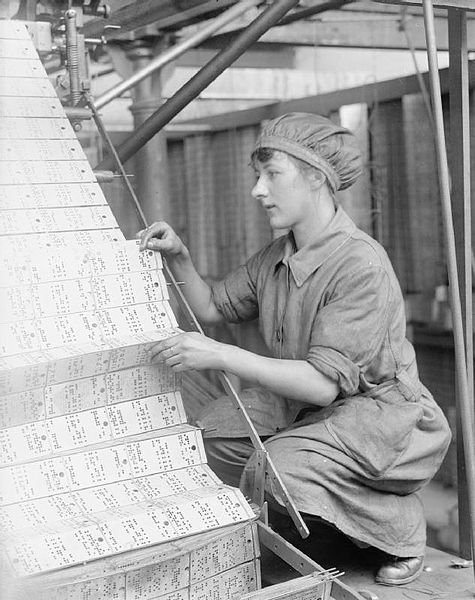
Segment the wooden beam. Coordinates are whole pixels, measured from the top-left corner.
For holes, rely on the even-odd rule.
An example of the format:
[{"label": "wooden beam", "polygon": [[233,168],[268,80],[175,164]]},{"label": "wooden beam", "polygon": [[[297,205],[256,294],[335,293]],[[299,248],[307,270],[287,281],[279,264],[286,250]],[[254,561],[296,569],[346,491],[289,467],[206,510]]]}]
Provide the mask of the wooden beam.
[{"label": "wooden beam", "polygon": [[[420,88],[416,75],[374,83],[328,93],[264,105],[259,107],[230,113],[174,123],[189,126],[205,126],[212,130],[217,130],[255,125],[266,119],[271,119],[289,112],[307,112],[328,115],[345,105],[365,103],[371,106],[376,102],[384,102],[397,99],[407,94],[420,93]],[[447,93],[449,89],[449,70],[443,68],[440,72],[442,92]],[[470,61],[469,66],[469,79],[470,87],[475,87],[475,61]],[[428,74],[424,72],[423,77],[428,86]]]},{"label": "wooden beam", "polygon": [[[469,11],[475,11],[475,5],[473,0],[433,0],[433,8],[452,8],[461,9]],[[422,0],[374,0],[377,2],[397,5],[422,6]]]},{"label": "wooden beam", "polygon": [[[449,9],[450,35],[450,71],[451,75],[450,98],[450,146],[452,193],[451,194],[461,298],[463,322],[464,326],[469,396],[473,400],[474,379],[473,364],[473,325],[472,302],[472,258],[470,153],[469,92],[467,62],[467,20],[465,11]],[[471,555],[469,507],[465,461],[459,410],[457,421],[457,472],[459,512],[459,550],[462,557],[469,560]]]},{"label": "wooden beam", "polygon": [[[295,54],[294,49],[290,46],[270,46],[256,44],[233,63],[233,68],[252,68],[257,69],[261,68],[290,69],[295,68]],[[207,48],[202,45],[198,48],[189,50],[176,60],[176,67],[190,67],[201,68],[220,50],[213,48]]]},{"label": "wooden beam", "polygon": [[[301,21],[287,25],[274,27],[263,35],[256,46],[266,43],[270,44],[288,46],[348,47],[357,48],[388,49],[408,50],[406,37],[400,27],[401,21],[398,14],[386,14],[376,13],[372,15],[354,11],[346,10],[337,12],[327,12],[322,18],[309,21]],[[406,18],[407,29],[416,50],[425,50],[426,46],[423,18],[412,14]],[[447,17],[436,17],[436,32],[439,50],[449,50]],[[218,34],[208,39],[202,46],[208,48],[222,48],[238,30],[229,30],[224,34]],[[468,38],[471,50],[475,50],[475,20],[470,20]]]},{"label": "wooden beam", "polygon": [[[128,32],[153,24],[157,29],[167,27],[180,27],[186,24],[190,19],[203,18],[211,12],[216,11],[216,0],[159,0],[135,0],[112,11],[107,20],[103,18],[94,18],[85,22],[83,30],[85,37],[96,37],[104,33],[104,28],[108,25],[120,26],[120,30],[116,31],[111,30],[108,34],[108,39],[118,39]],[[223,10],[238,0],[219,0],[219,10]]]}]

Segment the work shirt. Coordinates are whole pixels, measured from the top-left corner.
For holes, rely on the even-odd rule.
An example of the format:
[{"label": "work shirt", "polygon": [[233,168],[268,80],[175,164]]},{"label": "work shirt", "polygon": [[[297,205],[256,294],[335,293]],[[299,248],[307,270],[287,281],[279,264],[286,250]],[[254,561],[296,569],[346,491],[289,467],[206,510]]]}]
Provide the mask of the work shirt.
[{"label": "work shirt", "polygon": [[[323,518],[351,537],[398,556],[415,556],[425,553],[425,524],[422,506],[416,492],[435,474],[446,452],[450,439],[450,431],[446,419],[429,392],[419,381],[413,347],[405,336],[404,302],[397,279],[384,249],[355,225],[342,209],[338,208],[331,222],[309,245],[297,250],[292,233],[279,238],[264,248],[213,288],[214,302],[227,321],[238,322],[259,318],[260,331],[272,356],[276,358],[303,360],[338,383],[340,394],[329,406],[322,408],[281,397],[263,389],[246,390],[240,395],[260,435],[268,436],[265,445],[298,510]],[[223,396],[210,404],[197,419],[207,438],[244,437],[248,434],[229,398]],[[244,470],[240,486],[250,494],[255,464],[251,457]],[[270,478],[266,480],[266,489],[279,503],[284,504]]]},{"label": "work shirt", "polygon": [[[413,346],[405,339],[405,325],[404,305],[399,285],[386,253],[376,241],[357,228],[340,206],[327,228],[316,237],[314,242],[297,251],[292,233],[279,238],[258,252],[222,281],[213,286],[213,300],[227,322],[238,322],[259,319],[259,329],[272,356],[276,358],[305,360],[317,370],[338,382],[341,397],[351,396],[401,375],[406,381],[409,377],[416,394],[419,386]],[[271,435],[291,424],[299,414],[305,412],[306,405],[260,389],[253,389],[243,392],[243,399],[261,435]],[[230,403],[212,407],[201,416],[200,423],[207,431],[207,435],[238,437],[248,435]]]}]

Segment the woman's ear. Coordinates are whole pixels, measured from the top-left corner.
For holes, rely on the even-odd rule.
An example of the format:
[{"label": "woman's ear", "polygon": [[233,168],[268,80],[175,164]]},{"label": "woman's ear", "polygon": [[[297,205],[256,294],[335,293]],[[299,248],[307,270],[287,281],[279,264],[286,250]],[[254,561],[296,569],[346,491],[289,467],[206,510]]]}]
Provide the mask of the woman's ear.
[{"label": "woman's ear", "polygon": [[311,187],[316,190],[321,188],[326,182],[326,178],[324,174],[320,171],[316,169],[312,169],[309,179]]}]

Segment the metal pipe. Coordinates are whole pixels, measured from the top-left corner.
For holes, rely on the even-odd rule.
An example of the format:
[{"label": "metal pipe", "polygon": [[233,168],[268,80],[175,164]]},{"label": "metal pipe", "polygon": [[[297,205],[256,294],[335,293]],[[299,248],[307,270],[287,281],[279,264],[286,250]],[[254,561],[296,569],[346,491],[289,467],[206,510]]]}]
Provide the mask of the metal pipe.
[{"label": "metal pipe", "polygon": [[153,73],[181,55],[189,49],[198,45],[222,27],[241,15],[246,11],[258,4],[261,0],[242,0],[238,4],[234,5],[228,10],[211,20],[211,22],[190,36],[150,61],[148,65],[135,73],[129,78],[121,82],[108,90],[95,101],[95,105],[98,110]]},{"label": "metal pipe", "polygon": [[436,43],[433,5],[431,0],[423,0],[423,6],[429,64],[429,75],[431,86],[432,104],[434,113],[436,150],[444,230],[447,253],[447,265],[448,269],[450,302],[452,311],[456,367],[456,375],[458,407],[460,415],[468,493],[468,507],[471,532],[472,558],[475,558],[475,442],[474,427],[468,385],[462,314],[457,264],[455,240],[450,193],[450,180],[444,128],[442,104]]},{"label": "metal pipe", "polygon": [[[294,6],[298,4],[299,0],[277,0],[265,10],[241,33],[231,42],[227,48],[214,57],[164,104],[152,115],[123,143],[117,148],[117,152],[122,162],[127,161],[132,156],[189,103],[254,43],[258,40],[261,35],[276,23]],[[98,165],[98,169],[108,169],[115,168],[113,159],[108,157]]]},{"label": "metal pipe", "polygon": [[89,109],[82,107],[71,107],[65,106],[64,109],[66,115],[69,120],[90,120],[92,117],[92,113]]},{"label": "metal pipe", "polygon": [[76,10],[70,9],[65,12],[66,45],[67,65],[69,74],[71,103],[74,106],[79,100],[81,96],[79,72],[79,60],[78,39],[76,23]]}]

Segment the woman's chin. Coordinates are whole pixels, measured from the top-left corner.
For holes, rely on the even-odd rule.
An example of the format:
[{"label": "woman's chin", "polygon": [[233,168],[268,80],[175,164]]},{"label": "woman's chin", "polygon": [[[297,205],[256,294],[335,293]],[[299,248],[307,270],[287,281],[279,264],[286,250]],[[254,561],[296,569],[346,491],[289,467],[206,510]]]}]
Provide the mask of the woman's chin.
[{"label": "woman's chin", "polygon": [[286,223],[283,223],[277,219],[272,219],[272,217],[269,221],[270,227],[274,230],[287,230],[291,227]]}]

